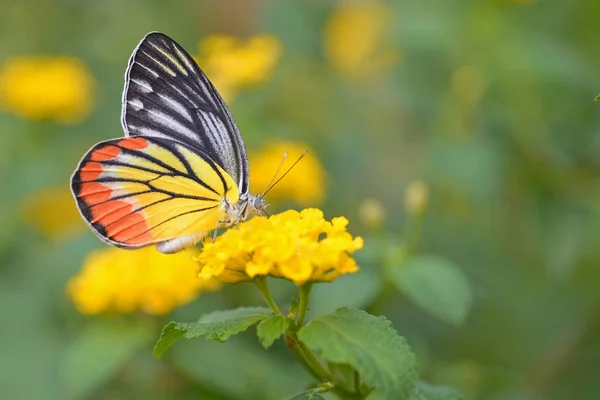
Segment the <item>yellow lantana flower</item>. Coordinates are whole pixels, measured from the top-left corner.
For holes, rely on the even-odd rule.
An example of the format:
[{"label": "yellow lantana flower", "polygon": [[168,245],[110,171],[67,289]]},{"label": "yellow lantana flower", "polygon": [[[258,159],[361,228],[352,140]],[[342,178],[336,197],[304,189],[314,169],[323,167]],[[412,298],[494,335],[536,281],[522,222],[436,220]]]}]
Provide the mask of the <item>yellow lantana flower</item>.
[{"label": "yellow lantana flower", "polygon": [[196,58],[198,63],[225,100],[229,102],[234,100],[239,89],[257,85],[269,79],[282,52],[282,45],[277,37],[266,34],[255,35],[247,39],[241,39],[227,35],[215,34],[207,37],[199,43],[199,53]]},{"label": "yellow lantana flower", "polygon": [[359,237],[354,238],[345,230],[349,220],[343,217],[332,218],[331,222],[325,220],[322,211],[317,209],[306,209],[300,212],[291,210],[268,217],[256,217],[228,230],[213,243],[211,239],[206,240],[198,259],[201,269],[198,277],[205,279],[217,278],[226,282],[233,283],[267,275],[287,279],[300,286],[309,281],[314,282],[331,281],[344,274],[356,272],[358,267],[350,254],[363,247],[363,240]]},{"label": "yellow lantana flower", "polygon": [[288,154],[285,162],[280,171],[284,171],[307,149],[307,153],[301,161],[295,165],[288,175],[269,191],[268,198],[272,202],[292,200],[304,206],[321,204],[325,196],[325,171],[315,152],[303,143],[291,141],[271,141],[256,152],[251,152],[249,157],[252,174],[251,183],[251,190],[255,193],[262,193],[268,185],[282,160],[284,153]]},{"label": "yellow lantana flower", "polygon": [[371,75],[385,70],[392,66],[400,57],[400,52],[391,45],[389,37],[393,22],[393,9],[385,2],[377,0],[345,0],[335,10],[326,24],[324,32],[324,48],[326,57],[331,65],[341,73],[353,77],[359,77]]},{"label": "yellow lantana flower", "polygon": [[94,79],[84,64],[78,59],[60,56],[20,56],[8,60],[0,69],[0,107],[16,114],[24,118],[53,120],[60,123],[71,124],[79,122],[88,115],[92,107]]},{"label": "yellow lantana flower", "polygon": [[67,283],[67,293],[79,311],[84,314],[97,314],[113,311],[121,313],[128,313],[138,310],[152,314],[166,314],[175,307],[191,302],[203,291],[218,289],[220,283],[215,280],[201,280],[196,277],[198,268],[190,252],[182,252],[166,256],[153,248],[145,248],[133,251],[114,248],[109,248],[91,252],[85,260],[81,272]]},{"label": "yellow lantana flower", "polygon": [[85,225],[75,206],[71,192],[67,189],[62,187],[51,187],[35,192],[24,199],[21,205],[20,213],[23,220],[33,227],[40,231],[45,237],[59,241],[67,239],[79,233],[85,229]]}]

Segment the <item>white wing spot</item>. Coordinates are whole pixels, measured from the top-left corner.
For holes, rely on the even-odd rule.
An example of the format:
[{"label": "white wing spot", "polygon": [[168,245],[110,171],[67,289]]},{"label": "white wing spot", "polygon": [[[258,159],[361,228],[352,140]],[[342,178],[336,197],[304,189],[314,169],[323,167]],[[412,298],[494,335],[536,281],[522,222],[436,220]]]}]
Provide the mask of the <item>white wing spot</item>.
[{"label": "white wing spot", "polygon": [[200,118],[204,129],[209,140],[212,145],[215,149],[221,149],[224,144],[220,137],[219,137],[217,128],[214,125],[212,121],[209,117],[207,112],[199,111]]},{"label": "white wing spot", "polygon": [[217,136],[222,140],[224,149],[232,150],[235,151],[228,132],[226,127],[222,121],[222,120],[218,118],[214,113],[208,113],[213,123],[217,130]]},{"label": "white wing spot", "polygon": [[156,95],[165,100],[165,101],[171,109],[182,116],[189,121],[193,123],[193,119],[190,113],[188,108],[180,102],[173,98],[164,94],[156,92]]},{"label": "white wing spot", "polygon": [[165,126],[171,129],[173,129],[182,134],[193,140],[197,139],[195,132],[191,130],[173,118],[171,116],[156,109],[147,109],[148,116],[151,121]]},{"label": "white wing spot", "polygon": [[170,137],[157,130],[150,127],[146,125],[136,125],[129,122],[128,125],[131,131],[139,135],[151,136],[169,139]]},{"label": "white wing spot", "polygon": [[158,78],[160,75],[155,71],[149,67],[145,65],[143,65],[139,60],[135,62],[137,63],[136,64],[143,68],[153,75],[154,78]]},{"label": "white wing spot", "polygon": [[142,101],[139,99],[135,98],[131,100],[128,100],[128,104],[132,106],[135,110],[136,111],[140,111],[138,110],[144,109],[144,105]]},{"label": "white wing spot", "polygon": [[152,87],[148,81],[139,79],[131,79],[131,83],[132,82],[138,85],[141,92],[146,93],[144,94],[152,93],[153,91]]}]

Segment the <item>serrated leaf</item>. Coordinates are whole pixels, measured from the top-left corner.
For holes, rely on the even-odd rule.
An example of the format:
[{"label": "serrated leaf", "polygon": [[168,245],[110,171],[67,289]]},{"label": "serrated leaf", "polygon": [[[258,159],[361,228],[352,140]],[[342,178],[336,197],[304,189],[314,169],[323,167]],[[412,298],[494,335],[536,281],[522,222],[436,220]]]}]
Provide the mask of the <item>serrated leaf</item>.
[{"label": "serrated leaf", "polygon": [[435,386],[423,381],[419,381],[417,384],[417,389],[416,394],[413,400],[465,400],[465,396],[456,390],[452,388],[443,386]]},{"label": "serrated leaf", "polygon": [[460,268],[450,261],[436,256],[417,256],[406,261],[402,266],[389,268],[387,272],[391,282],[417,305],[436,317],[450,324],[459,325],[464,322],[472,305],[472,290],[468,280]]},{"label": "serrated leaf", "polygon": [[394,330],[390,321],[383,317],[373,316],[362,310],[347,308],[340,308],[336,312],[315,318],[298,331],[298,337],[307,346],[328,362],[339,364],[348,364],[358,371],[368,385],[376,388],[368,399],[408,400],[413,393],[417,379],[416,358],[405,339]]},{"label": "serrated leaf", "polygon": [[232,310],[222,311],[218,311],[202,316],[197,323],[188,324],[188,330],[185,335],[186,338],[192,338],[204,336],[208,339],[222,342],[226,341],[229,337],[244,331],[252,325],[273,314],[269,308],[259,307],[242,307]]},{"label": "serrated leaf", "polygon": [[271,315],[271,309],[260,307],[250,307],[246,308],[242,307],[237,309],[224,311],[218,311],[204,315],[195,323],[185,323],[171,322],[164,327],[160,337],[155,346],[153,354],[157,357],[161,357],[170,346],[181,337],[192,339],[200,337],[221,342],[225,341],[230,337],[244,331],[254,324]]},{"label": "serrated leaf", "polygon": [[119,370],[133,355],[139,349],[151,343],[152,337],[152,328],[146,324],[130,321],[120,321],[99,319],[94,321],[85,328],[77,339],[71,343],[65,354],[65,358],[60,366],[60,374],[63,379],[70,398],[86,398],[113,377]]},{"label": "serrated leaf", "polygon": [[286,400],[326,400],[318,393],[322,390],[320,389],[311,389],[298,394],[297,394],[292,397],[291,397]]},{"label": "serrated leaf", "polygon": [[267,349],[282,335],[289,329],[292,320],[282,315],[272,315],[260,321],[257,327],[257,334],[262,345]]}]

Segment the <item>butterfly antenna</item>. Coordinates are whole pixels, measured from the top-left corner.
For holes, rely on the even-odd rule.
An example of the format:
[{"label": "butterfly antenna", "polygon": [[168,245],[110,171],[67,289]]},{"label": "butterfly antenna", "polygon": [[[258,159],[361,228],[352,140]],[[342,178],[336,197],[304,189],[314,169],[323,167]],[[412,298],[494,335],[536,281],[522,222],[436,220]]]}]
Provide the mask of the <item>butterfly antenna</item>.
[{"label": "butterfly antenna", "polygon": [[258,197],[263,198],[267,192],[279,173],[284,163],[287,158],[288,154],[287,152],[284,152],[284,154],[281,161],[277,168],[275,173],[270,181],[266,186],[264,192]]},{"label": "butterfly antenna", "polygon": [[[267,187],[261,196],[262,197],[263,197],[278,183],[294,168],[303,157],[307,154],[307,150],[304,150],[303,152],[298,158],[287,170],[282,176],[273,183],[268,186]],[[275,179],[273,178],[272,182]]]}]

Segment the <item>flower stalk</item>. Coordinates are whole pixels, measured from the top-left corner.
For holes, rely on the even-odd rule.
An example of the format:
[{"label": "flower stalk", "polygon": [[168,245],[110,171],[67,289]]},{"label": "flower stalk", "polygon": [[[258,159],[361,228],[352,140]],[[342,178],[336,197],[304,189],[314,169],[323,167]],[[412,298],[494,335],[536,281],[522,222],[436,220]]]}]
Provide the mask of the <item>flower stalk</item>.
[{"label": "flower stalk", "polygon": [[254,283],[261,293],[266,302],[276,315],[283,315],[277,304],[275,302],[270,292],[267,281],[265,276],[259,276],[254,279]]},{"label": "flower stalk", "polygon": [[296,328],[299,329],[302,327],[308,309],[308,305],[312,288],[312,282],[307,282],[307,283],[299,287],[299,298],[300,300],[298,314],[296,322]]}]

